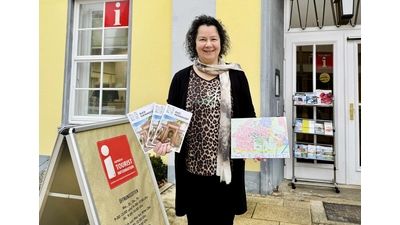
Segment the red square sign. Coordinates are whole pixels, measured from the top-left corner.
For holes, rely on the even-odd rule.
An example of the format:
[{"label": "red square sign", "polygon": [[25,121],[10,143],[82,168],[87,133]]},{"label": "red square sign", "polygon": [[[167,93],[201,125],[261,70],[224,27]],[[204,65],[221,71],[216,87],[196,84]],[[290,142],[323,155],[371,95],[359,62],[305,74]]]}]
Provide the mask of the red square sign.
[{"label": "red square sign", "polygon": [[107,2],[105,4],[105,17],[104,26],[107,27],[111,27],[128,26],[129,24],[129,1],[123,0],[125,1]]},{"label": "red square sign", "polygon": [[105,175],[111,189],[112,189],[124,183],[137,176],[138,172],[131,152],[128,140],[126,135],[119,136],[103,140],[97,142],[98,151],[100,156],[101,163],[102,163]]}]

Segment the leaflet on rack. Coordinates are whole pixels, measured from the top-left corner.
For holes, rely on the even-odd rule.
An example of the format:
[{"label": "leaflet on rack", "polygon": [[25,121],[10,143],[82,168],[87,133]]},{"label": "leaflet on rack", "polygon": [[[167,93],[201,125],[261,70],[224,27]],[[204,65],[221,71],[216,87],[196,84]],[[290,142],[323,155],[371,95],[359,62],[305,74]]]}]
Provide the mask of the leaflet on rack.
[{"label": "leaflet on rack", "polygon": [[324,122],[325,135],[333,135],[333,126],[332,122]]},{"label": "leaflet on rack", "polygon": [[298,105],[302,105],[306,104],[306,94],[304,93],[295,93],[294,100],[294,104]]},{"label": "leaflet on rack", "polygon": [[317,104],[328,105],[332,105],[333,100],[332,97],[332,91],[330,90],[323,90],[317,89],[315,92],[315,93],[317,97]]},{"label": "leaflet on rack", "polygon": [[296,92],[294,95],[294,105],[314,105],[318,106],[331,105],[333,104],[333,99],[332,90],[326,90],[318,89],[314,92]]},{"label": "leaflet on rack", "polygon": [[144,153],[146,153],[146,154],[154,148],[146,145],[148,138],[149,129],[151,124],[150,124],[153,113],[154,108],[156,104],[155,102],[138,109],[128,113],[127,116],[135,134]]},{"label": "leaflet on rack", "polygon": [[294,155],[297,158],[307,158],[308,150],[308,145],[306,144],[295,144]]},{"label": "leaflet on rack", "polygon": [[320,160],[333,161],[333,150],[332,146],[323,146],[317,145],[316,148],[316,159]]},{"label": "leaflet on rack", "polygon": [[324,123],[320,122],[316,121],[318,122],[315,122],[315,133],[318,134],[325,134]]},{"label": "leaflet on rack", "polygon": [[158,126],[156,130],[155,135],[152,141],[152,144],[155,145],[160,142],[163,143],[171,143],[171,150],[176,152],[180,152],[182,144],[192,116],[192,113],[179,108],[172,105],[167,104]]}]

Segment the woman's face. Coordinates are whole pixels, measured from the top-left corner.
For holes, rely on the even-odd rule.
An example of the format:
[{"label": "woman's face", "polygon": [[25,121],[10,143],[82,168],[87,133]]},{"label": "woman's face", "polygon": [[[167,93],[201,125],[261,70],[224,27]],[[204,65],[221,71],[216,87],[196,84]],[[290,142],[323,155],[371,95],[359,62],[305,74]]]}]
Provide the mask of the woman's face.
[{"label": "woman's face", "polygon": [[218,59],[220,51],[220,38],[216,27],[215,26],[211,26],[201,25],[198,29],[198,33],[196,39],[196,49],[200,62],[204,63],[205,64],[218,64]]}]

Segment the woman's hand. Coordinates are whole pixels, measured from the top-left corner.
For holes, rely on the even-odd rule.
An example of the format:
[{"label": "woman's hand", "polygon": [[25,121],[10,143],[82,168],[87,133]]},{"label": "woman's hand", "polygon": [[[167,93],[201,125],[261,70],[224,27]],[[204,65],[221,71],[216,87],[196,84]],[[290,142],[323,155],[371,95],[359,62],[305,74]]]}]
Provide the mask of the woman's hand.
[{"label": "woman's hand", "polygon": [[163,156],[167,154],[172,152],[170,143],[166,143],[162,144],[160,141],[159,143],[157,143],[153,150],[156,154],[158,156]]},{"label": "woman's hand", "polygon": [[[260,162],[262,159],[264,163],[265,162],[267,161],[267,158],[261,158],[259,155],[257,158],[253,158],[254,162]],[[242,160],[246,160],[246,158],[245,158]]]}]

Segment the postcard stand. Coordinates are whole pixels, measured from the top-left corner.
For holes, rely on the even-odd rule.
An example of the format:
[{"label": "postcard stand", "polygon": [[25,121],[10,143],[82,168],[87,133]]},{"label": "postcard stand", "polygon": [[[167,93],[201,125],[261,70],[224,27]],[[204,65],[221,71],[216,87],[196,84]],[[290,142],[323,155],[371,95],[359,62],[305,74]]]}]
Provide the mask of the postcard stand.
[{"label": "postcard stand", "polygon": [[[134,135],[133,131],[127,118],[87,125],[65,128],[59,132],[39,194],[39,225],[53,224],[63,225],[76,224],[88,225],[109,224],[123,225],[130,224],[161,224],[169,225],[168,219],[159,190],[149,156],[143,152]],[[103,160],[102,156],[104,143],[110,147],[108,152],[111,160]],[[110,176],[109,171],[115,172]],[[111,169],[106,168],[111,165]]]},{"label": "postcard stand", "polygon": [[[297,184],[318,186],[331,187],[335,188],[336,193],[340,193],[336,179],[336,152],[334,142],[330,145],[321,144],[317,142],[317,135],[325,135],[335,137],[334,114],[332,116],[333,120],[327,120],[317,119],[315,115],[318,107],[333,107],[334,103],[334,99],[332,96],[330,104],[319,104],[315,99],[309,98],[315,93],[303,92],[296,92],[292,98],[293,102],[292,106],[293,116],[293,129],[292,174],[292,180],[291,184],[293,189],[295,189]],[[333,161],[333,180],[322,180],[297,178],[295,174],[296,170],[296,163],[298,158],[327,161]],[[296,112],[297,112],[296,107],[312,107],[314,115],[312,119],[297,117]],[[299,133],[313,135],[313,143],[305,143],[297,140],[297,134]],[[329,133],[321,132],[316,125],[325,123],[330,130]],[[328,156],[323,155],[324,149]],[[306,148],[305,152],[302,151]],[[324,128],[324,125],[320,126]]]}]

